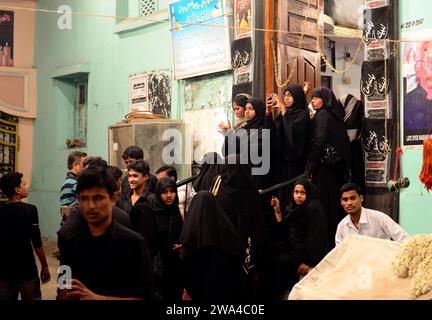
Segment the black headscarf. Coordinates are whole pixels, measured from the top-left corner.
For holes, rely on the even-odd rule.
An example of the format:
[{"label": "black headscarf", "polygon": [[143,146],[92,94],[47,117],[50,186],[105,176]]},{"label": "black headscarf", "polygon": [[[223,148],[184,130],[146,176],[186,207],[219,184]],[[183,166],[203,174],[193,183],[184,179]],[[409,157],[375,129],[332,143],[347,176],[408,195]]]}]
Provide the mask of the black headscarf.
[{"label": "black headscarf", "polygon": [[[178,199],[176,183],[173,179],[165,177],[158,180],[156,187],[156,194],[153,194],[151,199],[146,203],[137,204],[132,207],[130,215],[132,229],[142,235],[148,242],[152,258],[161,251],[165,254],[172,255],[172,245],[179,242],[179,238],[183,223],[180,211],[178,205]],[[163,190],[168,187],[172,187],[176,194],[176,198],[172,204],[168,205],[162,200],[161,195]]]},{"label": "black headscarf", "polygon": [[343,107],[340,102],[336,97],[334,93],[329,89],[325,87],[319,87],[312,90],[312,97],[316,97],[322,99],[324,103],[324,107],[335,115],[337,119],[343,122],[345,113]]},{"label": "black headscarf", "polygon": [[264,102],[260,99],[256,98],[251,98],[251,99],[247,101],[252,105],[255,111],[255,117],[251,120],[246,122],[248,123],[243,128],[247,130],[252,129],[261,129],[264,127],[265,115],[265,110],[266,110]]},{"label": "black headscarf", "polygon": [[[156,192],[154,196],[154,200],[150,202],[150,206],[155,212],[170,211],[168,210],[172,208],[174,209],[178,209],[178,206],[179,202],[177,190],[176,183],[172,178],[164,177],[160,179],[159,179],[156,185]],[[168,205],[162,200],[161,195],[165,188],[167,188],[168,187],[172,187],[172,188],[176,194],[176,195],[175,199],[171,205]]]},{"label": "black headscarf", "polygon": [[223,163],[222,157],[218,153],[214,152],[209,152],[204,155],[201,165],[200,173],[193,183],[193,187],[196,192],[203,190],[209,190],[215,178],[220,172],[220,164]]},{"label": "black headscarf", "polygon": [[294,193],[293,193],[292,193],[290,198],[291,202],[291,204],[287,207],[287,211],[289,215],[297,215],[305,210],[308,205],[315,199],[316,199],[316,193],[315,186],[310,180],[302,178],[296,181],[293,186],[293,191],[294,192],[295,186],[300,185],[304,187],[306,194],[306,198],[304,203],[300,205],[297,205],[294,200]]},{"label": "black headscarf", "polygon": [[316,199],[315,188],[314,184],[310,181],[306,179],[299,179],[293,186],[302,185],[306,192],[306,199],[304,203],[300,205],[296,205],[292,194],[292,204],[286,210],[287,214],[282,221],[281,226],[288,249],[288,254],[285,255],[284,259],[297,265],[304,263],[310,266],[314,266],[326,255],[329,250],[327,235],[327,223],[325,214],[318,199]]},{"label": "black headscarf", "polygon": [[219,249],[228,254],[233,255],[242,255],[245,251],[241,238],[224,210],[215,199],[211,192],[204,190],[197,193],[192,199],[187,216],[186,215],[180,238],[180,242],[197,250],[208,247]]},{"label": "black headscarf", "polygon": [[292,95],[294,102],[292,106],[287,109],[287,112],[293,111],[296,109],[307,109],[307,105],[306,98],[303,88],[299,85],[295,84],[289,84],[284,91],[284,95],[287,91],[288,92]]}]

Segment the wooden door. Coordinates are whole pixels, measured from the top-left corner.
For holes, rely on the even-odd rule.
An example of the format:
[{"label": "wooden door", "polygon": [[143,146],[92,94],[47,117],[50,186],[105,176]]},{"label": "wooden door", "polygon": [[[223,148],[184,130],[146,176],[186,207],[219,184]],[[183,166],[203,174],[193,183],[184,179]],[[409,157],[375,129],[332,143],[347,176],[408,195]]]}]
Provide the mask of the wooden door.
[{"label": "wooden door", "polygon": [[[292,72],[289,84],[296,83],[302,85],[306,80],[311,83],[312,88],[316,87],[320,85],[320,70],[321,60],[319,50],[317,43],[322,44],[322,37],[314,34],[318,33],[322,34],[323,27],[319,24],[318,19],[323,10],[323,0],[280,0],[276,1],[266,1],[270,8],[266,8],[271,15],[272,10],[276,15],[273,27],[270,20],[266,28],[275,28],[280,31],[275,33],[273,37],[268,36],[266,41],[271,41],[271,37],[276,43],[276,60],[279,79],[278,83],[284,83]],[[283,89],[276,86],[273,64],[274,58],[271,48],[271,44],[267,44],[268,49],[267,54],[269,65],[267,69],[266,92],[272,92],[276,91],[281,93]],[[301,38],[300,32],[308,33]]]}]

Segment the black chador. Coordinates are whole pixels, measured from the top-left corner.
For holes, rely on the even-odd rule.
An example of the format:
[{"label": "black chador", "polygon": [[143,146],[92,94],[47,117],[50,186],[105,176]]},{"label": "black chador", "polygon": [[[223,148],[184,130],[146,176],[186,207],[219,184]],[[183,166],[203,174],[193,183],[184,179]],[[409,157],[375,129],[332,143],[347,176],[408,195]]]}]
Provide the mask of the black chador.
[{"label": "black chador", "polygon": [[192,199],[188,213],[186,217],[180,239],[183,245],[182,256],[184,262],[185,278],[185,289],[193,301],[201,302],[232,301],[239,298],[240,294],[241,280],[243,276],[242,263],[244,248],[241,238],[225,211],[217,202],[211,192],[202,190],[198,192]]}]

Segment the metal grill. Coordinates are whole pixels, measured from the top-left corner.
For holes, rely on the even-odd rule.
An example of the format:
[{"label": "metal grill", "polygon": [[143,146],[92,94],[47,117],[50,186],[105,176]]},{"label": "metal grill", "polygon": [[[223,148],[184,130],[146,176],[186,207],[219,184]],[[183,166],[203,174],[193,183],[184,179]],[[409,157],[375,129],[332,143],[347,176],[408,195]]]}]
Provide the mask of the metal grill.
[{"label": "metal grill", "polygon": [[158,0],[140,0],[140,16],[146,16],[151,15],[157,12],[158,10]]}]

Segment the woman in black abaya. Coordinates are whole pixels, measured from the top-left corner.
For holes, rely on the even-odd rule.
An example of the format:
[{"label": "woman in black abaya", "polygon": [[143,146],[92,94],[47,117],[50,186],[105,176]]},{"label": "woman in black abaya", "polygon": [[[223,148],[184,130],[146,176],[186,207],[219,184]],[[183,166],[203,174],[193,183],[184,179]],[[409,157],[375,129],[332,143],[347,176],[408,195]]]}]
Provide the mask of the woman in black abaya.
[{"label": "woman in black abaya", "polygon": [[349,181],[350,177],[350,163],[351,159],[350,152],[349,140],[343,119],[344,113],[343,108],[329,88],[322,87],[312,90],[312,107],[317,111],[312,122],[311,133],[311,151],[305,166],[305,171],[308,176],[311,177],[317,188],[317,195],[322,205],[327,218],[328,234],[329,243],[331,247],[335,247],[335,235],[338,224],[345,215],[340,203],[339,189],[345,183]]},{"label": "woman in black abaya", "polygon": [[198,192],[193,198],[190,205],[189,213],[186,217],[180,239],[183,246],[182,251],[182,259],[184,263],[185,277],[185,288],[192,300],[198,302],[233,301],[240,298],[241,277],[243,272],[242,267],[242,259],[244,251],[244,247],[240,236],[223,208],[219,205],[211,192],[203,190]]},{"label": "woman in black abaya", "polygon": [[240,157],[235,155],[230,155],[225,159],[225,163],[221,168],[221,173],[215,183],[213,189],[216,201],[223,209],[227,214],[242,239],[242,243],[245,249],[243,255],[243,265],[244,271],[242,279],[243,283],[243,297],[252,299],[255,294],[254,289],[254,278],[259,267],[264,235],[264,221],[261,209],[261,200],[257,189],[254,185],[250,171],[251,171],[249,164],[240,164]]},{"label": "woman in black abaya", "polygon": [[[223,148],[225,156],[235,154],[240,155],[242,160],[246,159],[251,167],[265,166],[264,161],[270,161],[270,154],[263,155],[263,143],[267,143],[270,144],[270,141],[263,141],[263,134],[265,115],[265,106],[263,101],[257,98],[252,98],[247,101],[245,109],[245,116],[247,120],[246,125],[235,133],[232,131],[226,133],[225,143]],[[268,173],[264,175],[253,175],[252,179],[258,189],[264,189],[270,186],[271,182]]]},{"label": "woman in black abaya", "polygon": [[[272,99],[268,99],[266,105],[266,127],[275,131],[275,138],[272,153],[277,159],[273,159],[272,164],[276,165],[275,176],[277,178],[276,183],[285,182],[298,176],[304,172],[304,164],[307,157],[307,147],[310,118],[307,109],[306,98],[303,89],[300,85],[293,84],[288,86],[284,91],[284,101],[280,101],[278,94],[273,94]],[[280,190],[278,196],[284,208],[287,204],[294,187],[290,186]],[[279,108],[281,113],[273,120],[271,110],[275,103]]]},{"label": "woman in black abaya", "polygon": [[153,199],[146,204],[138,204],[132,207],[130,217],[132,228],[139,233],[147,240],[153,261],[153,267],[155,275],[156,287],[162,296],[162,299],[169,301],[177,301],[181,300],[182,294],[182,276],[179,252],[181,247],[179,239],[182,228],[183,222],[178,205],[179,202],[177,193],[176,182],[170,178],[161,178],[156,185],[156,192]]},{"label": "woman in black abaya", "polygon": [[300,275],[305,275],[322,260],[329,250],[327,238],[327,226],[325,214],[318,200],[315,196],[314,186],[308,179],[301,179],[295,182],[293,192],[290,197],[291,203],[285,210],[281,210],[280,203],[276,197],[271,200],[278,223],[275,227],[274,234],[274,239],[271,245],[272,264],[269,275],[271,280],[269,282],[272,286],[272,297],[278,297],[291,288],[299,279]]}]

